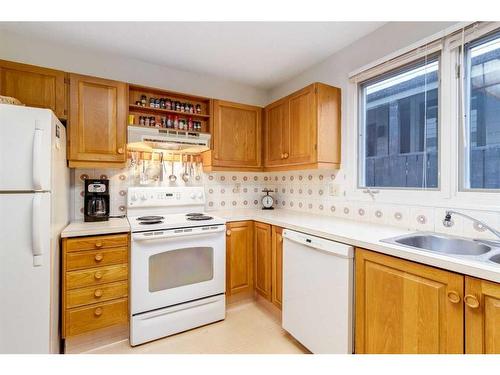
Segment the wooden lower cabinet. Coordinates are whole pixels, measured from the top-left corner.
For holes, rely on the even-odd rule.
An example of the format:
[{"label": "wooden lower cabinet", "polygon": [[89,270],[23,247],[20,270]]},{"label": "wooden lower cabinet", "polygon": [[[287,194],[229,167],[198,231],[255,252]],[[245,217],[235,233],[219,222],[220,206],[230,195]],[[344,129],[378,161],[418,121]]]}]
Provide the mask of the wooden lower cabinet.
[{"label": "wooden lower cabinet", "polygon": [[283,262],[282,264],[283,256],[283,239],[282,235],[283,229],[280,227],[272,226],[272,288],[271,286],[272,294],[272,303],[281,309],[282,307],[282,290]]},{"label": "wooden lower cabinet", "polygon": [[253,242],[254,244],[253,229],[254,226],[252,221],[242,221],[238,222],[226,223],[226,294],[229,296],[238,293],[251,291],[253,287]]},{"label": "wooden lower cabinet", "polygon": [[109,235],[71,238],[63,238],[62,243],[62,337],[66,338],[127,322],[128,318],[128,234]]},{"label": "wooden lower cabinet", "polygon": [[260,295],[270,301],[281,310],[282,296],[282,228],[259,222],[247,221],[239,221],[226,223],[227,232],[226,237],[226,294],[230,296],[235,294],[254,290]]},{"label": "wooden lower cabinet", "polygon": [[255,222],[254,231],[254,274],[254,285],[256,292],[266,299],[271,300],[272,280],[271,282],[272,273],[271,268],[272,264],[271,257],[271,225],[259,222]]},{"label": "wooden lower cabinet", "polygon": [[500,284],[466,276],[465,279],[465,294],[464,298],[465,310],[465,351],[469,354],[500,354]]},{"label": "wooden lower cabinet", "polygon": [[361,249],[356,249],[355,264],[355,353],[379,354],[460,353],[464,352],[464,309],[463,304],[464,276],[454,273],[389,256]]}]

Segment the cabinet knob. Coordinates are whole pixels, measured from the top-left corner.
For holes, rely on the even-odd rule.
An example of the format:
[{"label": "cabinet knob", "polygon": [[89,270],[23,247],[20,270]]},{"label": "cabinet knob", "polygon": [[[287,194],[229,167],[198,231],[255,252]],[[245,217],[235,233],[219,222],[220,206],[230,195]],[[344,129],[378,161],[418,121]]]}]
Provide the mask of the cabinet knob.
[{"label": "cabinet knob", "polygon": [[95,245],[96,248],[98,248],[102,247],[102,242],[96,242]]},{"label": "cabinet knob", "polygon": [[119,147],[117,151],[118,153],[119,154],[123,154],[124,153],[124,149],[120,147],[120,149]]},{"label": "cabinet knob", "polygon": [[479,307],[480,305],[479,301],[476,296],[468,294],[469,295],[464,296],[464,301],[467,306],[473,309],[475,309]]},{"label": "cabinet knob", "polygon": [[455,291],[449,291],[447,294],[449,301],[455,304],[459,303],[461,299],[459,294]]},{"label": "cabinet knob", "polygon": [[97,280],[100,280],[102,278],[102,274],[101,272],[97,272],[94,274],[94,278]]},{"label": "cabinet knob", "polygon": [[281,153],[281,159],[284,159],[284,155],[285,154]]},{"label": "cabinet knob", "polygon": [[231,236],[231,230],[227,230],[226,233],[227,236]]},{"label": "cabinet knob", "polygon": [[103,259],[103,255],[101,253],[97,253],[99,254],[96,254],[94,258],[96,262],[101,262]]},{"label": "cabinet knob", "polygon": [[283,237],[279,237],[279,243],[282,243],[283,241]]},{"label": "cabinet knob", "polygon": [[94,310],[94,315],[97,317],[102,315],[102,308],[99,307]]},{"label": "cabinet knob", "polygon": [[101,297],[103,293],[101,289],[96,289],[94,293],[94,295],[96,298],[100,298]]},{"label": "cabinet knob", "polygon": [[289,154],[285,152],[283,155],[285,160],[286,159],[289,157]]}]

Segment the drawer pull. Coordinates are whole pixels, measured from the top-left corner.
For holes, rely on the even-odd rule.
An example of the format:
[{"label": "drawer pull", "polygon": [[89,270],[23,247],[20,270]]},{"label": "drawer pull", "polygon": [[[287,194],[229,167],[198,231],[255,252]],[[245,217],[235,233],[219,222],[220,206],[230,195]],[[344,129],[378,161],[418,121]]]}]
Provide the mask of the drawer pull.
[{"label": "drawer pull", "polygon": [[102,242],[96,242],[95,245],[96,248],[101,248],[102,246]]},{"label": "drawer pull", "polygon": [[94,258],[96,262],[101,262],[103,259],[103,255],[101,253],[97,253],[99,254],[96,254]]},{"label": "drawer pull", "polygon": [[99,307],[94,310],[94,314],[97,318],[98,317],[102,315],[102,308]]},{"label": "drawer pull", "polygon": [[289,154],[285,152],[283,155],[284,159],[288,159],[289,158]]},{"label": "drawer pull", "polygon": [[473,309],[475,309],[479,307],[480,305],[479,301],[476,296],[468,294],[464,297],[464,301],[467,306]]},{"label": "drawer pull", "polygon": [[101,272],[97,272],[94,274],[94,278],[97,280],[98,280],[102,278],[102,274]]},{"label": "drawer pull", "polygon": [[102,290],[101,289],[97,289],[96,291],[95,289],[94,295],[96,298],[100,298],[103,294]]},{"label": "drawer pull", "polygon": [[455,291],[449,291],[447,294],[449,301],[455,304],[459,303],[461,299],[459,294]]}]

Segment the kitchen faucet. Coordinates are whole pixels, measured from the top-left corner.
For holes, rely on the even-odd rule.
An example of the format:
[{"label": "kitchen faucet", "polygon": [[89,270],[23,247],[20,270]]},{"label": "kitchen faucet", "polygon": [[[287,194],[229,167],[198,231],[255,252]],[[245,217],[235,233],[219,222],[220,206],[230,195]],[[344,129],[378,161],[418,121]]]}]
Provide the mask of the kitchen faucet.
[{"label": "kitchen faucet", "polygon": [[[494,234],[494,235],[500,239],[500,231],[498,231],[494,229],[485,223],[470,216],[453,210],[447,210],[446,213],[445,217],[443,221],[443,225],[446,227],[450,227],[454,224],[451,220],[451,215],[454,214],[461,216],[473,221],[477,225],[479,229],[483,228],[489,231]],[[497,243],[497,240],[493,242]]]}]

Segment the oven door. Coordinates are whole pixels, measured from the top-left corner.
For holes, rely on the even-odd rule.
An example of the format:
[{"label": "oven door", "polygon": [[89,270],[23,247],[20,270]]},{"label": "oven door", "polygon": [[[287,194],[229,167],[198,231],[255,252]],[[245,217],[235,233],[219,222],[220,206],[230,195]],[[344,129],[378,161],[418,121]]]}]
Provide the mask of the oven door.
[{"label": "oven door", "polygon": [[225,293],[225,225],[202,227],[132,233],[131,260],[131,314],[133,315],[214,295]]}]

